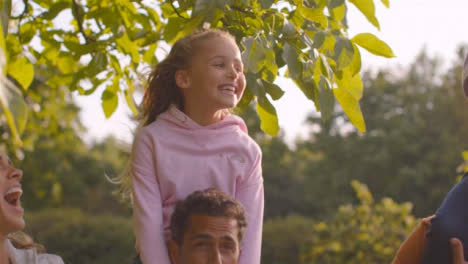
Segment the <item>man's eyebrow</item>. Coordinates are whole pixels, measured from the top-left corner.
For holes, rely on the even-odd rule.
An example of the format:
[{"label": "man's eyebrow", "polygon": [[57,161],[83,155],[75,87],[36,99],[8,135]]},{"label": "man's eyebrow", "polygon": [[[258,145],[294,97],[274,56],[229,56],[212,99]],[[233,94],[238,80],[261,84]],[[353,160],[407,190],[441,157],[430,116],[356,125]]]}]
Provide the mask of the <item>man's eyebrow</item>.
[{"label": "man's eyebrow", "polygon": [[197,239],[210,239],[214,237],[210,235],[205,233],[198,233],[200,234],[196,234],[190,237],[190,239],[194,240]]},{"label": "man's eyebrow", "polygon": [[235,242],[235,241],[234,237],[227,235],[224,236],[220,238],[223,240],[225,240],[231,242]]}]

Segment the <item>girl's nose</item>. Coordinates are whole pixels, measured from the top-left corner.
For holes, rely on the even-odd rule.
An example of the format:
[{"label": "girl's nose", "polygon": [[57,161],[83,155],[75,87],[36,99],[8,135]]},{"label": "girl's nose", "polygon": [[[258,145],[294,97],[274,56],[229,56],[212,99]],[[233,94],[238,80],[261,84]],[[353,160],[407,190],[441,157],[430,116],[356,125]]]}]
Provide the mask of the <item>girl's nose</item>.
[{"label": "girl's nose", "polygon": [[228,74],[229,77],[233,79],[236,79],[237,78],[239,74],[234,67],[229,67]]}]

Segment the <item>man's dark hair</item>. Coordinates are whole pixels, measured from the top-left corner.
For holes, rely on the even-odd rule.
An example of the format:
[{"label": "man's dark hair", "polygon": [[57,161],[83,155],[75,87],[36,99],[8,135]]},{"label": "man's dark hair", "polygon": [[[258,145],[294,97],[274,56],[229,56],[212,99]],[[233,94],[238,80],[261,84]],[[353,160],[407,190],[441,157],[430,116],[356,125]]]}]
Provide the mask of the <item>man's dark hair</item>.
[{"label": "man's dark hair", "polygon": [[213,188],[211,188],[201,191],[196,191],[188,196],[185,200],[179,201],[176,206],[171,218],[170,229],[172,238],[178,245],[182,245],[183,238],[186,231],[190,224],[190,219],[192,215],[202,215],[218,217],[224,217],[234,219],[237,221],[238,229],[238,235],[239,243],[242,239],[247,225],[244,209],[241,204],[223,192]]}]

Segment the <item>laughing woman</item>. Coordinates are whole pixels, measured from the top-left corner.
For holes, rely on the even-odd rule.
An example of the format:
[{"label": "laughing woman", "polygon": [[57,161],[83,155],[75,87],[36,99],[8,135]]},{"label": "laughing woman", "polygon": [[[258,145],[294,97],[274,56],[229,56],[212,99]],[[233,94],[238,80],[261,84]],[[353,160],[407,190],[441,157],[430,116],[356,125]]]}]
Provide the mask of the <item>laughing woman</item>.
[{"label": "laughing woman", "polygon": [[24,210],[21,206],[20,199],[22,192],[21,186],[22,174],[21,170],[14,168],[9,158],[0,152],[0,192],[2,195],[2,199],[0,199],[0,264],[63,264],[62,259],[56,255],[44,254],[40,254],[45,250],[42,246],[33,242],[32,238],[21,232],[25,225],[23,214]]}]

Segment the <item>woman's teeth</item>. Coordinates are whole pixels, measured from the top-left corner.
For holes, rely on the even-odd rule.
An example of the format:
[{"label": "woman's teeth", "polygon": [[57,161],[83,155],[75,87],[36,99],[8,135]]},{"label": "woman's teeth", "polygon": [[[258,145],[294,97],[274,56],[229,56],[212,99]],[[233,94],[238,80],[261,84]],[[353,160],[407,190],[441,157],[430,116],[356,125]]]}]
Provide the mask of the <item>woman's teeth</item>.
[{"label": "woman's teeth", "polygon": [[4,199],[10,204],[14,206],[18,205],[18,202],[22,194],[22,189],[18,187],[14,187],[10,189],[4,194]]}]

